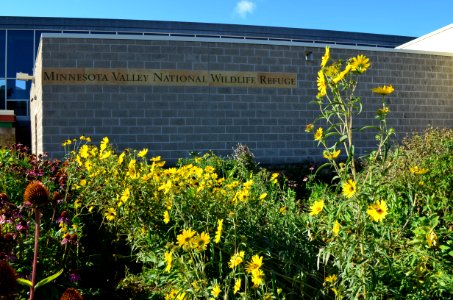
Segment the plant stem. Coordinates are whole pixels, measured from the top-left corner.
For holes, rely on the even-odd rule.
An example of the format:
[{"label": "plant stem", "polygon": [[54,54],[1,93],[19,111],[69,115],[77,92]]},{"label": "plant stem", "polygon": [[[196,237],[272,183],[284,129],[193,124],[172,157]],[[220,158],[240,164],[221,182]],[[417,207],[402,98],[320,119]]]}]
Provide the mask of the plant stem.
[{"label": "plant stem", "polygon": [[39,241],[40,229],[40,224],[41,214],[39,208],[35,208],[34,210],[35,218],[35,227],[34,248],[34,253],[32,271],[32,285],[30,288],[30,295],[29,300],[33,300],[34,298],[35,289],[36,281],[37,266],[38,254]]}]

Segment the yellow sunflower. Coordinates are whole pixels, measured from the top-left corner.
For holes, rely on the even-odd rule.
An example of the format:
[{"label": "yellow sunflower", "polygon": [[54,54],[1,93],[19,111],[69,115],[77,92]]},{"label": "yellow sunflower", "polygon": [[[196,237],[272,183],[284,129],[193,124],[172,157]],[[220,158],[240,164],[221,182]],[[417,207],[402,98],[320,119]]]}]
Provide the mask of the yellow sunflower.
[{"label": "yellow sunflower", "polygon": [[182,233],[177,236],[178,245],[184,249],[185,250],[192,248],[193,244],[193,237],[197,233],[190,228],[186,230],[185,228],[182,232]]},{"label": "yellow sunflower", "polygon": [[247,273],[251,273],[256,270],[260,268],[263,264],[262,259],[263,261],[263,257],[261,257],[258,255],[254,255],[251,261],[247,263],[246,267],[246,271]]},{"label": "yellow sunflower", "polygon": [[221,238],[223,227],[223,219],[219,219],[218,222],[218,224],[215,237],[215,243],[219,243]]},{"label": "yellow sunflower", "polygon": [[332,232],[334,236],[338,236],[340,230],[340,226],[341,227],[339,222],[336,220],[334,223],[333,227]]},{"label": "yellow sunflower", "polygon": [[345,197],[350,198],[356,193],[356,183],[354,180],[350,179],[348,179],[342,186],[342,193]]},{"label": "yellow sunflower", "polygon": [[362,55],[355,56],[357,57],[352,58],[350,62],[352,72],[353,71],[355,71],[359,73],[363,73],[370,67],[370,63],[368,58],[366,56]]},{"label": "yellow sunflower", "polygon": [[113,208],[109,208],[105,214],[106,219],[109,221],[113,221],[116,217],[117,214],[115,209]]},{"label": "yellow sunflower", "polygon": [[311,124],[307,124],[305,130],[305,132],[311,132],[313,130],[314,126],[314,125],[310,123]]},{"label": "yellow sunflower", "polygon": [[325,53],[322,58],[321,64],[321,68],[324,68],[326,65],[330,57],[330,48],[328,47],[325,48]]},{"label": "yellow sunflower", "polygon": [[378,87],[372,89],[372,92],[383,96],[391,94],[394,90],[393,86],[391,85],[387,86],[386,85]]},{"label": "yellow sunflower", "polygon": [[211,292],[211,295],[215,298],[217,298],[221,292],[220,286],[219,284],[215,284]]},{"label": "yellow sunflower", "polygon": [[348,64],[345,69],[346,70],[344,70],[337,75],[333,80],[334,83],[336,84],[343,79],[344,79],[345,76],[352,70],[352,66]]},{"label": "yellow sunflower", "polygon": [[320,199],[322,200],[316,201],[310,206],[310,212],[309,214],[313,216],[319,214],[323,209],[324,204],[324,200]]},{"label": "yellow sunflower", "polygon": [[172,265],[172,261],[173,257],[172,256],[172,252],[165,252],[164,255],[164,260],[166,264],[166,272],[170,272]]},{"label": "yellow sunflower", "polygon": [[240,290],[241,286],[241,278],[237,278],[235,281],[233,293],[235,294]]},{"label": "yellow sunflower", "polygon": [[324,74],[322,70],[321,69],[318,73],[317,82],[318,91],[317,98],[321,98],[324,97],[327,93],[327,86]]},{"label": "yellow sunflower", "polygon": [[409,168],[410,172],[415,175],[421,175],[425,174],[430,170],[423,168],[419,168],[418,166],[414,166]]},{"label": "yellow sunflower", "polygon": [[319,141],[321,140],[323,135],[323,131],[322,127],[321,127],[317,129],[314,135],[314,139],[315,141]]},{"label": "yellow sunflower", "polygon": [[324,158],[328,159],[329,160],[336,160],[334,159],[338,158],[339,154],[340,154],[341,150],[337,149],[339,150],[332,151],[332,152],[327,150],[323,151],[323,154]]},{"label": "yellow sunflower", "polygon": [[197,250],[202,251],[206,250],[207,248],[207,246],[210,242],[210,237],[208,233],[203,232],[199,235],[197,235],[194,241]]},{"label": "yellow sunflower", "polygon": [[371,217],[373,221],[378,222],[383,220],[388,213],[388,208],[386,202],[383,200],[379,200],[375,203],[368,206],[367,214]]},{"label": "yellow sunflower", "polygon": [[240,251],[239,253],[235,253],[231,258],[228,265],[232,269],[234,268],[243,262],[243,260],[245,253],[244,251]]}]

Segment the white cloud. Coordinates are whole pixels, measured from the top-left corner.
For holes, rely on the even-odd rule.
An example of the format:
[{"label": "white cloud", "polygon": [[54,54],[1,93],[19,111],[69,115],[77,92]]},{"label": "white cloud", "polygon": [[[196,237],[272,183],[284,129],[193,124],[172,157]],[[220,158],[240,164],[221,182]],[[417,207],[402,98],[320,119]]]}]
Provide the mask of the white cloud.
[{"label": "white cloud", "polygon": [[236,4],[235,11],[237,15],[238,15],[242,18],[244,18],[249,14],[253,13],[256,7],[256,5],[254,2],[246,0],[241,0]]}]

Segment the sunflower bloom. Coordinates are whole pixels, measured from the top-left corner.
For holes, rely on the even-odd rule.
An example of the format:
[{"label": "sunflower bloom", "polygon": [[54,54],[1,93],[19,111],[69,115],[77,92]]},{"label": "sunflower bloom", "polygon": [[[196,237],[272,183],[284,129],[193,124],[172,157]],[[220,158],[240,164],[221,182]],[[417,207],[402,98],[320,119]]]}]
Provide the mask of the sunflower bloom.
[{"label": "sunflower bloom", "polygon": [[246,272],[249,273],[254,273],[252,272],[260,268],[263,264],[262,259],[263,261],[263,257],[261,257],[258,255],[254,255],[251,261],[247,263],[246,268]]},{"label": "sunflower bloom", "polygon": [[113,208],[109,208],[105,214],[106,219],[109,221],[113,221],[116,217],[117,214],[115,209]]},{"label": "sunflower bloom", "polygon": [[350,198],[356,193],[356,183],[354,180],[350,179],[342,185],[342,193],[345,197]]},{"label": "sunflower bloom", "polygon": [[241,286],[241,278],[237,278],[235,281],[233,292],[235,294],[240,290]]},{"label": "sunflower bloom", "polygon": [[218,224],[215,236],[215,243],[219,243],[220,241],[223,229],[223,219],[219,219],[221,220],[218,220]]},{"label": "sunflower bloom", "polygon": [[305,130],[305,132],[311,132],[313,130],[314,126],[314,125],[310,123],[311,124],[307,124]]},{"label": "sunflower bloom", "polygon": [[163,215],[164,217],[163,221],[164,221],[165,224],[168,224],[170,221],[170,216],[168,210],[166,210]]},{"label": "sunflower bloom", "polygon": [[173,257],[172,256],[172,252],[165,252],[164,255],[164,259],[166,264],[166,268],[165,270],[166,272],[170,272],[172,265],[172,261]]},{"label": "sunflower bloom", "polygon": [[367,213],[371,218],[373,221],[378,222],[382,221],[388,213],[388,208],[386,202],[383,200],[377,201],[376,202],[376,203],[369,205],[367,212]]},{"label": "sunflower bloom", "polygon": [[207,246],[210,242],[210,237],[208,233],[202,232],[201,234],[196,236],[195,241],[196,249],[200,251],[205,251],[207,248]]},{"label": "sunflower bloom", "polygon": [[352,66],[348,64],[345,69],[341,72],[333,79],[333,83],[336,84],[345,78],[346,75],[351,71],[352,67]]},{"label": "sunflower bloom", "polygon": [[309,214],[313,216],[318,214],[323,210],[324,204],[324,200],[320,199],[322,200],[316,201],[312,204],[310,208],[310,212]]},{"label": "sunflower bloom", "polygon": [[330,47],[326,47],[325,50],[325,52],[322,58],[321,63],[321,68],[324,68],[326,65],[330,57]]},{"label": "sunflower bloom", "polygon": [[219,284],[215,284],[211,292],[211,295],[215,298],[217,298],[221,292],[220,286]]},{"label": "sunflower bloom", "polygon": [[149,149],[145,148],[141,150],[138,154],[139,157],[144,158],[148,152],[148,150]]},{"label": "sunflower bloom", "polygon": [[243,260],[245,253],[244,251],[240,251],[239,253],[235,253],[231,258],[228,265],[232,269],[236,267],[243,262]]},{"label": "sunflower bloom", "polygon": [[197,233],[190,228],[186,230],[185,228],[182,232],[182,233],[177,236],[178,245],[184,249],[185,250],[192,248],[193,244],[193,237]]},{"label": "sunflower bloom", "polygon": [[333,227],[332,232],[334,236],[338,236],[340,229],[340,224],[337,219],[334,223]]},{"label": "sunflower bloom", "polygon": [[264,283],[264,277],[265,279],[264,271],[261,269],[254,269],[252,273],[252,282],[254,283],[253,287],[256,288],[257,288]]},{"label": "sunflower bloom", "polygon": [[329,160],[336,160],[334,159],[338,158],[339,154],[340,154],[341,150],[337,149],[339,150],[332,151],[332,152],[327,150],[323,151],[323,154],[324,158],[328,159]]},{"label": "sunflower bloom", "polygon": [[334,273],[333,275],[327,276],[324,281],[324,286],[326,283],[333,284],[338,280],[336,279],[338,279],[336,275]]},{"label": "sunflower bloom", "polygon": [[370,67],[370,63],[368,58],[366,56],[362,55],[358,55],[352,59],[350,63],[352,71],[355,71],[359,73],[363,73]]},{"label": "sunflower bloom", "polygon": [[322,127],[321,127],[317,129],[314,135],[314,140],[316,141],[320,141],[322,139],[323,135],[323,131]]},{"label": "sunflower bloom", "polygon": [[387,115],[390,111],[389,107],[385,106],[383,107],[379,109],[378,109],[376,113],[381,116],[383,116]]},{"label": "sunflower bloom", "polygon": [[108,137],[104,137],[100,144],[100,152],[102,152],[106,149],[109,142],[109,141]]},{"label": "sunflower bloom", "polygon": [[438,239],[436,234],[433,229],[430,232],[426,234],[426,238],[429,248],[438,246]]},{"label": "sunflower bloom", "polygon": [[394,90],[394,89],[392,85],[386,86],[388,85],[384,85],[384,86],[377,87],[372,89],[372,92],[380,95],[385,96],[391,94]]},{"label": "sunflower bloom", "polygon": [[421,175],[425,174],[430,170],[423,168],[419,168],[418,166],[414,166],[409,168],[410,172],[415,175]]},{"label": "sunflower bloom", "polygon": [[318,91],[317,98],[321,98],[325,96],[327,93],[327,86],[325,78],[325,76],[322,70],[318,71],[317,82]]}]

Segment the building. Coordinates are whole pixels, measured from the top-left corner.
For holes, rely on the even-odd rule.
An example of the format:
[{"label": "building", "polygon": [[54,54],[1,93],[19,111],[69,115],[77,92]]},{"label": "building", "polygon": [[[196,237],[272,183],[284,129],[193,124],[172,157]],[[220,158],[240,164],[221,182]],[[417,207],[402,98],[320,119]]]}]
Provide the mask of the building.
[{"label": "building", "polygon": [[14,110],[16,117],[16,134],[19,142],[31,144],[30,134],[29,95],[31,83],[16,79],[16,73],[21,72],[32,74],[41,33],[90,34],[95,35],[102,34],[180,37],[205,37],[223,39],[267,40],[350,45],[358,45],[376,47],[388,47],[392,48],[414,39],[409,37],[345,32],[252,26],[192,23],[184,22],[144,21],[122,20],[92,19],[58,18],[23,17],[0,17],[0,110]]},{"label": "building", "polygon": [[[33,33],[34,81],[29,98],[14,99],[5,92],[5,106],[11,108],[22,101],[25,113],[18,118],[31,123],[32,148],[35,153],[49,152],[52,157],[62,157],[64,153],[61,143],[66,139],[89,134],[96,142],[106,135],[119,148],[148,149],[171,163],[193,151],[200,152],[212,150],[221,155],[230,154],[233,147],[239,143],[248,145],[260,162],[273,164],[298,162],[321,157],[312,136],[304,132],[305,125],[318,114],[317,106],[310,103],[316,93],[316,76],[325,45],[331,46],[334,59],[344,59],[359,54],[365,54],[373,63],[372,69],[363,77],[358,93],[364,100],[366,107],[357,122],[358,126],[372,123],[380,98],[372,95],[370,89],[378,85],[393,84],[396,89],[388,123],[400,133],[399,138],[414,130],[420,130],[429,125],[453,128],[453,57],[451,53],[394,48],[409,43],[414,38],[383,35],[251,26],[164,22],[109,20],[18,18],[16,22],[28,23]],[[373,133],[357,134],[357,151],[364,154],[373,149],[375,142]],[[15,77],[4,77],[8,89],[8,82],[27,95],[30,83],[15,83]],[[5,29],[5,37],[10,38],[28,29]],[[10,69],[33,74],[26,69],[5,66],[5,76]]]}]

